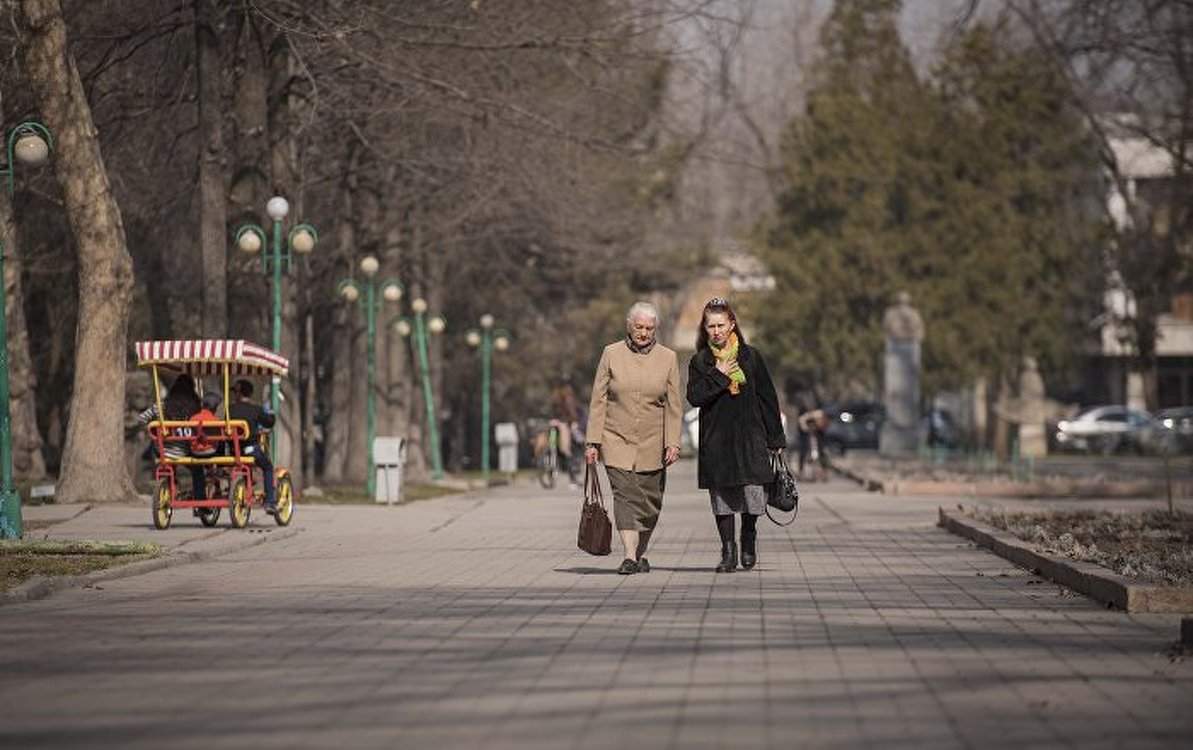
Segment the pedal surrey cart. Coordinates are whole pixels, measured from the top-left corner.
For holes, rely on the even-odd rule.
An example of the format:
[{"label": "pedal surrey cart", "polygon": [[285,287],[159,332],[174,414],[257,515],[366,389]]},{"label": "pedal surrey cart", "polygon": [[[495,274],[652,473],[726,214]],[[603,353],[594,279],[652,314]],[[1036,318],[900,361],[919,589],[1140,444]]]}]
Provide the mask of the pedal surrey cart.
[{"label": "pedal surrey cart", "polygon": [[[175,508],[194,508],[203,526],[216,526],[222,508],[227,508],[232,528],[244,528],[248,523],[252,505],[264,505],[264,489],[261,474],[252,457],[244,453],[251,431],[247,421],[227,419],[232,379],[270,380],[275,384],[288,373],[288,359],[269,349],[243,340],[175,340],[136,342],[135,347],[138,366],[151,368],[157,415],[164,415],[161,377],[162,371],[175,375],[187,374],[193,377],[203,393],[212,390],[203,379],[218,381],[221,404],[217,420],[176,420],[156,419],[147,424],[148,433],[156,448],[155,481],[152,514],[154,526],[159,529],[169,528]],[[287,526],[293,517],[294,497],[292,481],[286,467],[275,467],[276,511],[272,515],[278,525]],[[180,491],[177,468],[201,465],[205,473],[206,497],[195,497]],[[211,457],[173,456],[178,450],[166,451],[167,444],[183,443],[188,449],[197,439],[216,443],[219,448]],[[261,449],[268,450],[267,433],[260,435]]]}]

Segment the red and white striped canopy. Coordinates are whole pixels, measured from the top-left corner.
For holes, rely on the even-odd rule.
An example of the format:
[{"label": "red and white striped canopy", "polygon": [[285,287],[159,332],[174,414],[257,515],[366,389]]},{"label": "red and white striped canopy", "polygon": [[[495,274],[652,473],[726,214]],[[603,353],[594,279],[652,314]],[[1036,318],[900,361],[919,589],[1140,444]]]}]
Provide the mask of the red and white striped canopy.
[{"label": "red and white striped canopy", "polygon": [[286,376],[288,372],[288,359],[264,347],[245,340],[170,340],[166,341],[143,341],[134,343],[139,366],[157,365],[173,372],[201,375],[222,374],[224,365],[230,365],[230,374],[254,376]]}]

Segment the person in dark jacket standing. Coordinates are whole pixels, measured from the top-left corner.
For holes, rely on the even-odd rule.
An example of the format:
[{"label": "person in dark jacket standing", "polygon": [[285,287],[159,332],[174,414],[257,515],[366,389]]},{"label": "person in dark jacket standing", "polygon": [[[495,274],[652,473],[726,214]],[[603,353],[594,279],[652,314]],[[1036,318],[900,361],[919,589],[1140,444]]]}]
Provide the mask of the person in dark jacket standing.
[{"label": "person in dark jacket standing", "polygon": [[732,572],[738,566],[738,546],[735,540],[735,514],[741,514],[741,566],[749,570],[757,563],[756,523],[766,506],[766,485],[774,480],[770,453],[783,451],[786,444],[776,392],[761,352],[747,345],[732,309],[726,299],[714,298],[705,305],[695,351],[689,365],[687,400],[699,410],[698,488],[708,489],[722,548],[722,557],[716,572]]}]

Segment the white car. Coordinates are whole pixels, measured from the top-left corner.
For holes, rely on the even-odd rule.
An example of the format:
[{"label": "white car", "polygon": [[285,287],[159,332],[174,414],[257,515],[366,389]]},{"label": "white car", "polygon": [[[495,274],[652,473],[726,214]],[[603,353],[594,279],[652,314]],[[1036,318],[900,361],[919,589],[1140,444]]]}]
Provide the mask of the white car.
[{"label": "white car", "polygon": [[1058,422],[1054,436],[1055,444],[1059,449],[1091,453],[1110,454],[1129,450],[1142,453],[1152,422],[1151,416],[1146,412],[1119,405],[1107,405],[1084,408],[1072,417]]},{"label": "white car", "polygon": [[694,407],[683,413],[682,423],[682,437],[690,447],[693,453],[697,452],[699,447],[699,409]]}]

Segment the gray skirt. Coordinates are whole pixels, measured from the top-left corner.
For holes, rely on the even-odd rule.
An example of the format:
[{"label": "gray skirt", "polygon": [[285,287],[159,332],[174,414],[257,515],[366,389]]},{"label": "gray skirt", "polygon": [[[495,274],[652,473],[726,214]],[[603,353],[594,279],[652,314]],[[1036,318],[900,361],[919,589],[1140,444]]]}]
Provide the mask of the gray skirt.
[{"label": "gray skirt", "polygon": [[616,528],[622,530],[651,531],[656,526],[661,510],[665,485],[666,469],[661,469],[651,472],[639,472],[607,467],[614,500],[614,516]]},{"label": "gray skirt", "polygon": [[759,485],[738,486],[714,488],[709,491],[712,510],[715,515],[728,515],[736,513],[748,513],[752,515],[762,515],[766,508],[766,487]]}]

